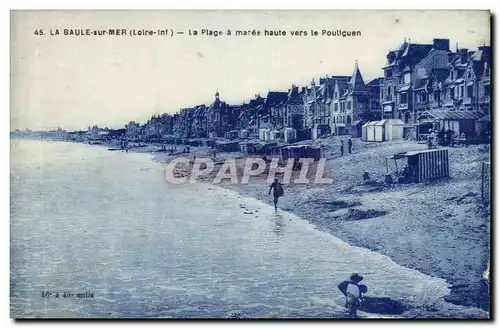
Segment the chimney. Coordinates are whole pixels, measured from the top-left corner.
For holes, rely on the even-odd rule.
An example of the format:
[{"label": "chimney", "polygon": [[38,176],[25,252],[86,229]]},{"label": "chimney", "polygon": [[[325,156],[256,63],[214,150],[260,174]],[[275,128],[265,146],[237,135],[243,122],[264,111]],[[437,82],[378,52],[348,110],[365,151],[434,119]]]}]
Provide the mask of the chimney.
[{"label": "chimney", "polygon": [[467,62],[468,58],[468,49],[466,48],[461,48],[460,50],[459,48],[459,53],[461,61],[462,64]]},{"label": "chimney", "polygon": [[456,53],[454,53],[450,51],[450,53],[449,51],[447,55],[448,57],[448,61],[451,63],[455,57],[454,58],[455,54]]},{"label": "chimney", "polygon": [[444,50],[449,51],[449,39],[433,39],[433,48],[436,50]]}]

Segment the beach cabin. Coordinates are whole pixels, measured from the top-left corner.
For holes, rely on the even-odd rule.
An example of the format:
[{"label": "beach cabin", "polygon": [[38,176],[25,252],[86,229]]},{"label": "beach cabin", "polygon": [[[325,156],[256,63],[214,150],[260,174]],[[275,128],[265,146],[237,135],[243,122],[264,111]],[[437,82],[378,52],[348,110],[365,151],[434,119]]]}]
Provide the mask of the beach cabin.
[{"label": "beach cabin", "polygon": [[[388,159],[394,159],[396,167],[397,175],[404,177],[404,182],[422,182],[445,177],[449,177],[449,164],[448,149],[432,149],[428,150],[414,151],[396,154]],[[397,167],[397,160],[398,160],[403,158],[407,158],[407,169],[403,168],[400,173]]]},{"label": "beach cabin", "polygon": [[408,158],[408,167],[411,173],[411,176],[415,182],[421,182],[449,176],[449,164],[448,149],[429,149],[431,150],[413,151],[405,153],[404,156]]},{"label": "beach cabin", "polygon": [[264,155],[272,155],[273,153],[273,148],[274,148],[278,146],[277,142],[266,142],[263,147],[263,151]]},{"label": "beach cabin", "polygon": [[239,148],[242,153],[247,154],[255,154],[256,152],[256,145],[258,144],[257,142],[243,141],[241,142],[239,142]]},{"label": "beach cabin", "polygon": [[236,152],[240,150],[239,142],[231,141],[225,141],[217,140],[215,143],[215,148],[217,151],[226,152]]},{"label": "beach cabin", "polygon": [[375,123],[376,125],[378,121],[372,121],[365,123],[362,127],[362,140],[365,141],[370,142],[375,141]]},{"label": "beach cabin", "polygon": [[373,141],[380,142],[386,141],[385,140],[385,128],[384,121],[386,120],[382,120],[377,122],[373,125],[374,129],[374,137]]},{"label": "beach cabin", "polygon": [[291,146],[286,146],[281,149],[281,153],[282,159],[286,160],[290,158],[295,158],[296,161],[300,158],[312,158],[316,161],[320,159],[321,155],[321,151],[320,148],[302,145],[293,145]]},{"label": "beach cabin", "polygon": [[283,146],[276,145],[276,146],[268,148],[268,152],[265,154],[274,157],[280,157]]},{"label": "beach cabin", "polygon": [[374,141],[380,142],[387,141],[395,140],[399,140],[403,139],[404,124],[401,120],[397,119],[386,119],[379,121],[374,124]]},{"label": "beach cabin", "polygon": [[362,129],[361,140],[363,141],[367,141],[367,127],[370,122],[366,122],[366,123],[362,125]]},{"label": "beach cabin", "polygon": [[385,123],[386,128],[385,131],[385,140],[387,141],[398,140],[402,140],[404,137],[404,123],[402,120],[396,119],[387,119]]}]

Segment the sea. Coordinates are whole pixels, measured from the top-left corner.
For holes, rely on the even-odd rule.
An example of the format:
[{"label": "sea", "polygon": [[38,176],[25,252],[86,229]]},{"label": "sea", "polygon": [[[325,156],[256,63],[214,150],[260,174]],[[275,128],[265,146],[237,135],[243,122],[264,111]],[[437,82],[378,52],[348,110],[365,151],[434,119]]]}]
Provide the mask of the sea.
[{"label": "sea", "polygon": [[[336,286],[355,272],[362,275],[369,295],[397,301],[414,308],[437,305],[450,291],[447,281],[400,266],[387,257],[367,249],[352,246],[329,234],[318,230],[306,220],[258,201],[219,187],[202,183],[179,185],[167,184],[162,164],[152,161],[153,154],[128,153],[120,151],[108,151],[107,147],[64,142],[28,140],[11,140],[10,297],[10,317],[19,318],[340,318],[345,317],[344,298]],[[383,317],[388,315],[360,311],[360,317]]]}]

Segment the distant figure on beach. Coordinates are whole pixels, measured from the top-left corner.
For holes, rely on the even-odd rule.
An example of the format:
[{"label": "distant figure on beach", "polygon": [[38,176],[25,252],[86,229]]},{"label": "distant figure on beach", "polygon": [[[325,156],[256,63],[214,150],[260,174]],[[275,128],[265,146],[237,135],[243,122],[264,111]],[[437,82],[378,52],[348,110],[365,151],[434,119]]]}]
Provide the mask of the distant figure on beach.
[{"label": "distant figure on beach", "polygon": [[340,151],[341,152],[341,156],[343,156],[344,152],[344,142],[345,141],[341,140]]},{"label": "distant figure on beach", "polygon": [[446,140],[445,144],[448,146],[452,146],[453,138],[453,131],[451,129],[447,129],[449,130],[446,130],[445,135]]},{"label": "distant figure on beach", "polygon": [[349,280],[344,281],[338,285],[339,290],[345,295],[346,299],[345,307],[346,307],[352,317],[356,317],[357,311],[361,306],[363,298],[362,294],[367,292],[367,286],[358,284],[363,280],[363,277],[356,273],[355,273],[350,276]]},{"label": "distant figure on beach", "polygon": [[352,151],[352,142],[351,138],[349,138],[348,143],[348,151],[350,155]]},{"label": "distant figure on beach", "polygon": [[278,179],[275,179],[273,183],[271,185],[268,193],[269,195],[271,194],[271,190],[273,190],[274,205],[275,209],[276,210],[277,210],[277,206],[278,200],[279,197],[283,196],[284,192],[282,184],[281,185],[278,181]]}]

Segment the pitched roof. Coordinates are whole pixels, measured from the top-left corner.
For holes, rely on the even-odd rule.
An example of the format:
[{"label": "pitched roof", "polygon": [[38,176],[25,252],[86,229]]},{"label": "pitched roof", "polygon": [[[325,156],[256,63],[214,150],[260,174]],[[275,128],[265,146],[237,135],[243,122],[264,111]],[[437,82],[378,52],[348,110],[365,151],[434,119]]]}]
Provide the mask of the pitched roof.
[{"label": "pitched roof", "polygon": [[365,86],[361,73],[358,66],[358,64],[356,61],[354,70],[349,82],[350,87],[354,89],[359,88],[364,88]]},{"label": "pitched roof", "polygon": [[484,70],[485,62],[486,62],[490,63],[491,57],[491,48],[489,47],[483,46],[485,47],[480,47],[477,51],[473,53],[471,57],[472,63],[472,67],[474,71],[474,74],[478,77],[480,77],[484,75]]},{"label": "pitched roof", "polygon": [[411,61],[418,61],[430,51],[433,47],[433,45],[429,44],[409,44],[402,55],[402,57],[407,57],[411,59],[413,60]]},{"label": "pitched roof", "polygon": [[298,104],[302,103],[302,100],[299,93],[298,88],[297,86],[293,85],[291,89],[289,91],[287,96],[287,98],[288,96],[287,103],[292,104]]},{"label": "pitched roof", "polygon": [[376,87],[380,86],[381,82],[385,79],[382,77],[378,77],[374,79],[367,83],[366,86],[372,87]]},{"label": "pitched roof", "polygon": [[443,74],[439,74],[438,71],[444,70],[448,69],[450,65],[448,59],[448,51],[442,50],[432,49],[428,54],[428,55],[423,58],[415,65],[414,84],[416,88],[421,88],[425,84],[425,80],[431,76],[435,76],[440,81],[445,80],[449,73]]},{"label": "pitched roof", "polygon": [[267,96],[266,98],[265,105],[266,107],[278,105],[278,104],[287,100],[288,98],[288,92],[274,91],[269,91]]},{"label": "pitched roof", "polygon": [[486,116],[485,116],[477,120],[479,122],[491,122],[491,117],[492,116],[488,115]]},{"label": "pitched roof", "polygon": [[447,120],[473,119],[474,120],[478,119],[484,116],[484,113],[475,111],[458,111],[438,110],[431,110],[423,113],[419,118],[423,116],[430,116],[436,119]]},{"label": "pitched roof", "polygon": [[343,95],[345,93],[349,86],[349,82],[339,81],[337,83],[339,90],[339,96]]}]

